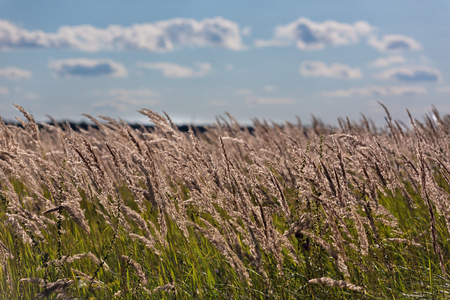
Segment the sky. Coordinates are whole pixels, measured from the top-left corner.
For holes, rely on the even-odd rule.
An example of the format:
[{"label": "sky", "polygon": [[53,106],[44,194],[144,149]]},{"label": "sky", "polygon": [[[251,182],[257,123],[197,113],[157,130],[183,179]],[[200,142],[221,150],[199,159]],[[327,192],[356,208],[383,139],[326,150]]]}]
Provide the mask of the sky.
[{"label": "sky", "polygon": [[279,123],[300,119],[307,125],[314,115],[329,124],[337,124],[337,117],[346,117],[358,121],[362,113],[377,124],[383,124],[385,114],[378,101],[387,106],[395,119],[407,121],[406,109],[419,119],[434,106],[443,114],[450,114],[450,1],[398,0],[394,1],[378,0],[269,1],[231,0],[226,1],[204,0],[179,1],[67,0],[0,0],[0,116],[8,121],[21,114],[12,104],[20,104],[39,121],[48,121],[48,115],[58,120],[87,121],[82,112],[93,116],[106,116],[144,124],[148,119],[136,111],[145,108],[168,114],[176,124],[210,124],[227,112],[243,124],[249,124],[254,118],[270,120]]}]

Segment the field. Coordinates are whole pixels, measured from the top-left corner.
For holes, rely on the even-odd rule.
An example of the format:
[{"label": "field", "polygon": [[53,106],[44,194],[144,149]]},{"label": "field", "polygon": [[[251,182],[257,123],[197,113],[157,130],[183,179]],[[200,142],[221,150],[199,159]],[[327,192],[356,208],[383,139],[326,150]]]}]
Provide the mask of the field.
[{"label": "field", "polygon": [[421,120],[412,119],[408,125],[392,120],[386,108],[386,126],[380,129],[364,117],[358,122],[340,118],[338,127],[331,127],[316,119],[309,126],[287,123],[281,125],[255,120],[251,128],[242,127],[230,116],[220,119],[203,133],[193,128],[188,132],[181,132],[170,119],[147,109],[140,110],[155,124],[154,129],[134,129],[125,123],[107,117],[95,118],[87,116],[96,126],[76,131],[62,124],[38,124],[22,107],[17,106],[24,116],[20,126],[0,123],[0,294],[3,299],[326,299],[450,299],[450,116],[442,116],[435,110]]}]

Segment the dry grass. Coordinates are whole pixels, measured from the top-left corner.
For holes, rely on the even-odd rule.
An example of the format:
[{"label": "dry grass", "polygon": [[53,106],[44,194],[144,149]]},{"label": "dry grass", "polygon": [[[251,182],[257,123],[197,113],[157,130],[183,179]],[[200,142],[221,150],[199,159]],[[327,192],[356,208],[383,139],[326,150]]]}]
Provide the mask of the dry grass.
[{"label": "dry grass", "polygon": [[360,123],[340,119],[340,128],[332,128],[315,119],[311,127],[288,123],[281,126],[255,120],[252,132],[242,127],[231,117],[221,120],[202,134],[192,129],[187,133],[180,132],[170,119],[147,109],[140,110],[155,124],[154,129],[133,129],[124,123],[103,116],[102,121],[86,116],[99,127],[75,131],[64,125],[36,124],[32,116],[17,105],[27,120],[20,126],[6,125],[0,120],[0,194],[2,201],[0,215],[0,293],[11,299],[51,297],[64,299],[96,297],[136,299],[158,298],[283,298],[382,299],[388,297],[445,299],[449,297],[450,227],[450,116],[440,117],[437,111],[423,122],[411,119],[411,128],[392,120],[387,110],[387,129],[376,128],[364,118]]}]

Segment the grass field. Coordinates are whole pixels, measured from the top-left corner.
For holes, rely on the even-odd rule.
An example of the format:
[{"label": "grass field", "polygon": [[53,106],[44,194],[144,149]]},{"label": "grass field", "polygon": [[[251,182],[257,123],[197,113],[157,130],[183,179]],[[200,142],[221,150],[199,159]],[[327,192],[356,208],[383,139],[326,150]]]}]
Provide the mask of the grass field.
[{"label": "grass field", "polygon": [[450,116],[440,116],[437,111],[421,120],[412,120],[409,127],[392,119],[386,109],[386,127],[378,128],[364,118],[359,123],[340,118],[339,127],[333,128],[315,119],[311,126],[287,123],[280,125],[255,120],[251,131],[241,126],[231,117],[218,119],[218,123],[202,133],[194,131],[182,132],[166,117],[146,109],[141,110],[155,125],[154,129],[133,129],[125,123],[105,117],[98,119],[87,116],[97,126],[75,132],[65,125],[36,124],[32,116],[18,105],[25,117],[21,126],[7,125],[0,120],[0,291],[2,299],[319,299],[450,299]]}]

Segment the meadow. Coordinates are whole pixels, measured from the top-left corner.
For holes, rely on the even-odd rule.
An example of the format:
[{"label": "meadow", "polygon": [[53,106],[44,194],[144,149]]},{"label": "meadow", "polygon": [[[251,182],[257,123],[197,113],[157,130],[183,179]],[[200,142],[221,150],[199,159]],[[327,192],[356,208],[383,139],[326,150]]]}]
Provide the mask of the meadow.
[{"label": "meadow", "polygon": [[200,133],[195,127],[186,132],[181,132],[168,115],[163,116],[147,109],[139,110],[154,124],[153,128],[131,128],[127,123],[106,117],[85,116],[95,125],[75,131],[65,124],[38,124],[22,107],[16,106],[24,116],[19,125],[0,123],[0,298],[5,299],[450,299],[450,115],[441,116],[437,110],[419,120],[410,117],[410,125],[393,120],[386,108],[386,126],[378,127],[363,116],[361,120],[339,119],[339,126],[332,127],[315,118],[310,126],[287,122],[282,125],[254,119],[251,129],[242,126],[230,116],[217,118],[217,124]]}]

